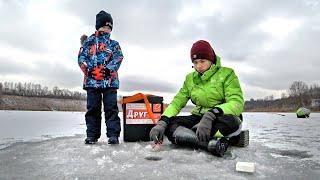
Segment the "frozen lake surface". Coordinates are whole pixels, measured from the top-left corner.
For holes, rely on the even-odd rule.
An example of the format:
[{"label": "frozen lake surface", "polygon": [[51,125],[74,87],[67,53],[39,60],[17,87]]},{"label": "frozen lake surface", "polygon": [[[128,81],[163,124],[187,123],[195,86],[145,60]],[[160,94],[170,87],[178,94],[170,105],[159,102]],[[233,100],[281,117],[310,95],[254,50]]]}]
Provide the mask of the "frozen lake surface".
[{"label": "frozen lake surface", "polygon": [[[219,178],[238,179],[319,179],[320,173],[320,113],[312,113],[310,119],[299,119],[292,113],[281,113],[282,115],[274,113],[244,113],[244,120],[243,129],[250,129],[250,145],[245,148],[230,147],[224,158],[217,158],[202,150],[194,150],[175,146],[166,141],[159,152],[151,151],[151,142],[125,143],[121,140],[120,145],[116,146],[108,145],[105,135],[105,124],[102,128],[102,137],[97,144],[92,146],[84,145],[85,129],[84,113],[74,112],[40,112],[18,111],[0,111],[0,179],[215,179]],[[255,173],[242,173],[235,170],[236,162],[255,162]],[[151,157],[159,160],[155,161],[146,160]]]}]

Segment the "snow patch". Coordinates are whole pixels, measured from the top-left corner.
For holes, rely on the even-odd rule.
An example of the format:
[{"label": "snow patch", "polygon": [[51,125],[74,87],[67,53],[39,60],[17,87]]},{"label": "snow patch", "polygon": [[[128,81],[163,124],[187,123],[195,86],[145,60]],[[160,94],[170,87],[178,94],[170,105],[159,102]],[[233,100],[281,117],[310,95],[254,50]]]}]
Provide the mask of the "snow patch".
[{"label": "snow patch", "polygon": [[91,154],[97,154],[102,151],[104,150],[102,148],[95,146],[91,146],[93,147],[90,151]]}]

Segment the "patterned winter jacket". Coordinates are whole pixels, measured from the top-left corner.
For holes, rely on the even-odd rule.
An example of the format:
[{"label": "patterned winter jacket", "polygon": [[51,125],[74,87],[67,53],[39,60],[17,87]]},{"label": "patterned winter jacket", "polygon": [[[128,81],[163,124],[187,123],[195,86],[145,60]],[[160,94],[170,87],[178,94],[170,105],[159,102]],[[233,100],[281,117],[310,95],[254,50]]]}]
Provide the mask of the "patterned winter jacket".
[{"label": "patterned winter jacket", "polygon": [[[80,49],[78,56],[78,63],[80,67],[84,74],[83,89],[94,88],[98,89],[103,88],[119,88],[119,83],[118,72],[117,72],[122,62],[123,56],[120,46],[118,42],[110,39],[110,33],[105,33],[96,31],[96,32],[86,39]],[[110,75],[105,77],[101,80],[96,80],[88,73],[98,67],[110,70]]]}]

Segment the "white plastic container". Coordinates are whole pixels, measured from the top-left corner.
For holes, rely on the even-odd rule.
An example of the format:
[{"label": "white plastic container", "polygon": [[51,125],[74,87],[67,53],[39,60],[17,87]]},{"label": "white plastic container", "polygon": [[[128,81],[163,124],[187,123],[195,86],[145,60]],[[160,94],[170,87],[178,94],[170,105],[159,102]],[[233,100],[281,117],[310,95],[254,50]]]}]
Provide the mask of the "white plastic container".
[{"label": "white plastic container", "polygon": [[236,171],[245,172],[253,173],[255,170],[255,166],[253,162],[237,162],[236,165]]}]

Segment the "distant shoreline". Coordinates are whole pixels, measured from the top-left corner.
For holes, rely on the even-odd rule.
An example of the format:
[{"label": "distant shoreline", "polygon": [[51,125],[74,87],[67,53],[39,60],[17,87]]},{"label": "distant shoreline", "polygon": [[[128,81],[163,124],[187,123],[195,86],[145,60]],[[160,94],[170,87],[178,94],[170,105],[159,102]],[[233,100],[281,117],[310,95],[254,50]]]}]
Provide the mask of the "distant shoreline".
[{"label": "distant shoreline", "polygon": [[[54,98],[36,97],[31,97],[11,95],[2,95],[0,99],[0,110],[8,110],[31,111],[65,111],[82,112],[86,112],[86,100],[63,99]],[[295,111],[290,111],[278,109],[259,108],[255,109],[246,110],[243,112],[260,112],[281,113],[295,113]],[[181,112],[190,112],[194,106],[186,106]],[[121,104],[118,104],[119,110],[122,111]],[[320,112],[318,111],[311,111],[314,112]]]},{"label": "distant shoreline", "polygon": [[55,98],[35,97],[30,97],[11,95],[2,95],[0,101],[0,110],[14,110],[35,111],[77,111],[82,112],[86,111],[86,101],[84,100],[62,99]]}]

